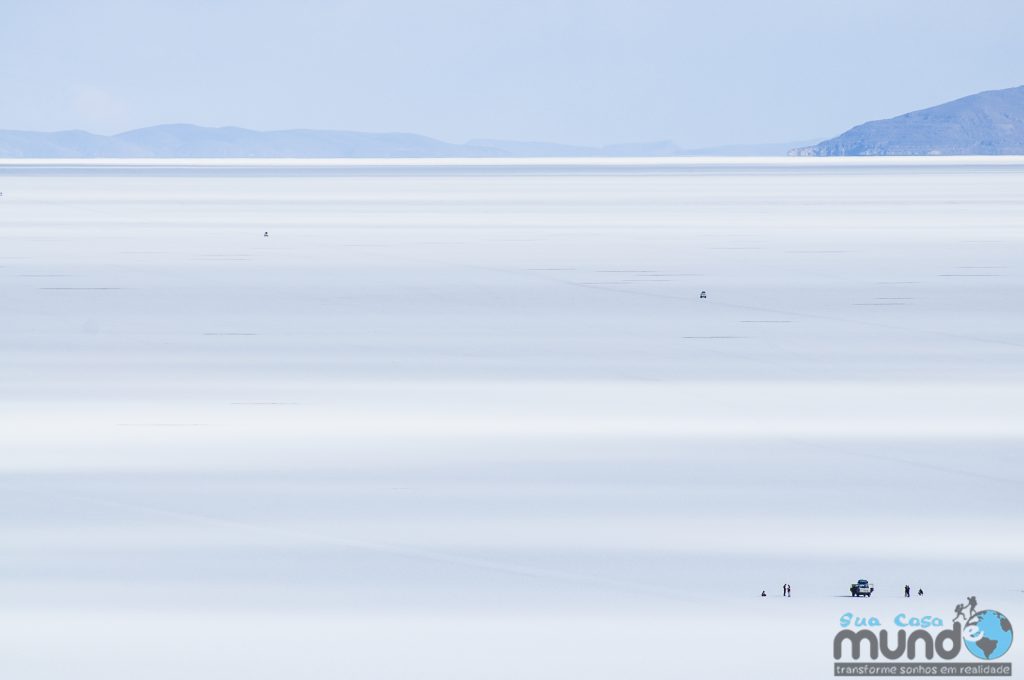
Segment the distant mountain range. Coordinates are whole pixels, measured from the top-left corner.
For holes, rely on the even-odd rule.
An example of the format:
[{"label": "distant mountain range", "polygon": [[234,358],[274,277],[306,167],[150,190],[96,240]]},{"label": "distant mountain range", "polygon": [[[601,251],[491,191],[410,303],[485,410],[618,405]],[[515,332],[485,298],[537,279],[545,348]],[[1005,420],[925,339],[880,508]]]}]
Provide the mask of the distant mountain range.
[{"label": "distant mountain range", "polygon": [[815,145],[793,149],[789,154],[796,156],[989,155],[1011,155],[1024,154],[1024,86],[983,92],[925,109],[888,119],[863,123],[838,136]]},{"label": "distant mountain range", "polygon": [[1024,86],[983,92],[893,118],[865,123],[821,143],[759,144],[683,149],[669,141],[609,145],[597,147],[494,139],[475,139],[463,144],[445,142],[422,135],[403,133],[373,133],[307,129],[258,131],[235,127],[207,127],[185,124],[158,125],[107,136],[80,131],[40,132],[0,130],[0,158],[431,158],[751,156],[811,156],[944,155],[1024,155]]},{"label": "distant mountain range", "polygon": [[234,127],[214,128],[183,124],[173,124],[143,128],[109,136],[92,134],[84,131],[44,132],[0,131],[0,157],[13,158],[262,158],[486,157],[494,154],[493,150],[468,145],[450,144],[420,135],[395,133],[382,134],[338,131],[292,130],[263,132]]},{"label": "distant mountain range", "polygon": [[109,136],[99,135],[77,130],[56,132],[0,131],[0,158],[311,158],[473,158],[496,157],[608,157],[782,155],[794,144],[770,144],[685,150],[668,141],[591,147],[539,142],[476,139],[464,144],[449,143],[421,135],[401,133],[372,133],[304,129],[273,131],[257,131],[235,127],[206,127],[184,124],[172,124],[143,128]]}]

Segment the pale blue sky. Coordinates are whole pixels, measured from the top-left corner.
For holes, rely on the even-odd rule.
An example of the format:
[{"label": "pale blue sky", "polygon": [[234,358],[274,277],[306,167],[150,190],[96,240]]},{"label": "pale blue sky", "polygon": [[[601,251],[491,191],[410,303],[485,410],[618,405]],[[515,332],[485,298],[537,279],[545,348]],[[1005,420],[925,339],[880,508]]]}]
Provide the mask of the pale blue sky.
[{"label": "pale blue sky", "polygon": [[417,132],[457,142],[481,136],[588,144],[671,139],[684,146],[800,140],[837,133],[864,120],[886,117],[982,90],[1024,84],[1024,4],[1018,0],[793,0],[789,1],[569,0],[178,0],[170,3],[139,0],[37,0],[5,4],[0,29],[0,82],[4,94],[0,128],[51,130],[77,128],[106,133],[170,121],[269,129],[299,127]]}]

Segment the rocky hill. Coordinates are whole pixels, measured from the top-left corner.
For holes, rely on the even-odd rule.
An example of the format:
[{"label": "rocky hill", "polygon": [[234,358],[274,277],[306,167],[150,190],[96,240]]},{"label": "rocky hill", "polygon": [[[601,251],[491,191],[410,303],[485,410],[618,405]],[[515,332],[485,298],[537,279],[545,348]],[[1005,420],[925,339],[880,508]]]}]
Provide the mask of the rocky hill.
[{"label": "rocky hill", "polygon": [[1009,155],[1024,154],[1024,85],[1013,88],[983,92],[929,108],[888,119],[864,123],[838,136],[815,145],[791,150],[790,155],[798,156],[953,155]]}]

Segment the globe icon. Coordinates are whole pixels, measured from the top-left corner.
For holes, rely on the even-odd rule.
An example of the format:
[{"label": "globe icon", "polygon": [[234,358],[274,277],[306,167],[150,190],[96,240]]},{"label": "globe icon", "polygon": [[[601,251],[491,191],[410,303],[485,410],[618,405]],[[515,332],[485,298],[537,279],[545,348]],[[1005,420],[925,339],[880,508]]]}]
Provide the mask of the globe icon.
[{"label": "globe icon", "polygon": [[992,660],[999,658],[1005,654],[1011,646],[1013,638],[1012,627],[1009,620],[1000,612],[993,610],[984,610],[979,612],[972,618],[971,622],[964,630],[964,643],[968,650],[979,659]]}]

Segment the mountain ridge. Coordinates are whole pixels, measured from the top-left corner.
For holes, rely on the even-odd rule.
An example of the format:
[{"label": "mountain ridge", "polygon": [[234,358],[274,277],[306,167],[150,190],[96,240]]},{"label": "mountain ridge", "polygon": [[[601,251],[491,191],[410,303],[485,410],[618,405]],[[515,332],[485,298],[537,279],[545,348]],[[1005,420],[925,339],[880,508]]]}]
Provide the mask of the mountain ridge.
[{"label": "mountain ridge", "polygon": [[492,139],[473,139],[463,144],[446,142],[414,133],[374,133],[334,130],[296,129],[260,131],[235,126],[209,127],[180,123],[173,123],[134,129],[111,135],[101,135],[79,130],[48,132],[0,130],[0,158],[12,159],[225,158],[292,158],[303,159],[352,158],[410,158],[649,157],[763,155],[784,155],[791,144],[740,145],[684,149],[669,140],[596,146]]},{"label": "mountain ridge", "polygon": [[890,118],[862,123],[835,137],[811,146],[795,148],[788,153],[792,156],[970,155],[1024,155],[1024,86],[997,90],[988,90],[923,109]]}]

